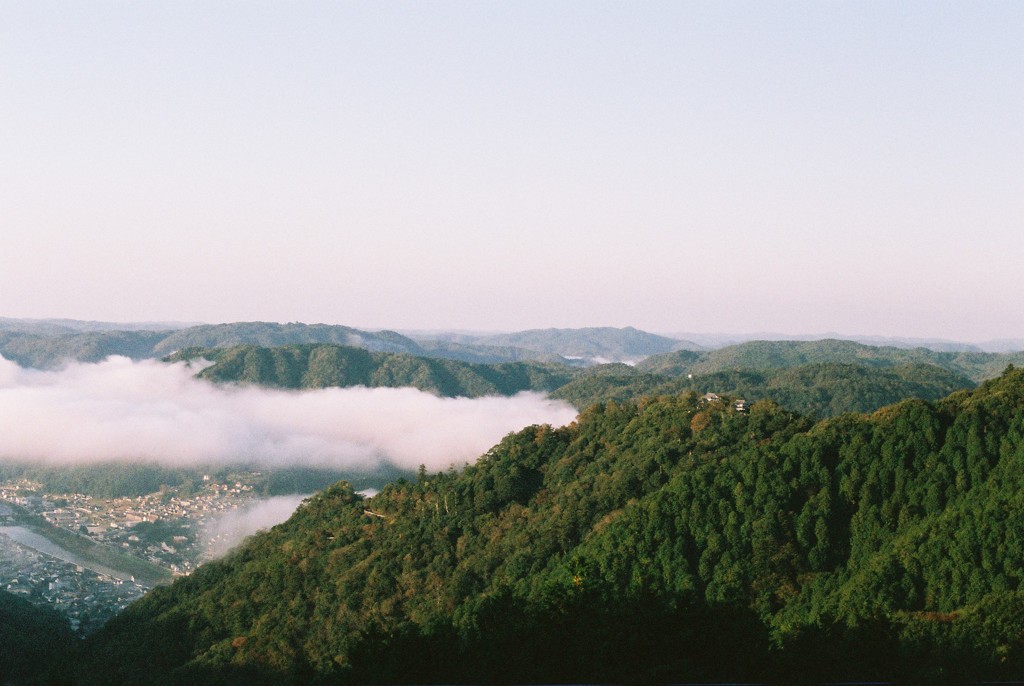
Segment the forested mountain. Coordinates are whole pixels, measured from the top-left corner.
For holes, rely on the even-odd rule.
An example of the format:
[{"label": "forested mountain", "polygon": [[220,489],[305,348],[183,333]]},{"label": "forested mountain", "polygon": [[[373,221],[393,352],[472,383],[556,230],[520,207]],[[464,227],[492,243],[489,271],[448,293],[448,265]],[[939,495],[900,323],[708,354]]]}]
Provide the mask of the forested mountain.
[{"label": "forested mountain", "polygon": [[697,394],[594,405],[566,428],[532,427],[509,436],[469,468],[396,483],[366,501],[342,483],[312,498],[289,521],[253,538],[236,553],[140,600],[86,642],[79,661],[57,675],[82,683],[573,683],[586,682],[653,683],[705,680],[761,680],[784,683],[895,679],[902,683],[965,683],[1024,675],[1024,373],[1009,368],[1001,377],[934,403],[913,399],[874,412],[814,421],[764,400],[739,413],[727,402],[703,402]]},{"label": "forested mountain", "polygon": [[634,328],[591,327],[575,329],[537,329],[512,333],[481,335],[465,335],[452,337],[455,341],[477,345],[502,346],[524,349],[565,357],[589,360],[618,361],[635,361],[653,354],[683,349],[701,349],[696,344],[638,330]]},{"label": "forested mountain", "polygon": [[850,341],[829,339],[817,341],[753,341],[697,354],[690,351],[682,351],[652,356],[637,364],[637,370],[671,376],[691,374],[695,376],[733,370],[758,370],[779,369],[814,363],[855,364],[872,367],[931,364],[970,378],[976,382],[997,376],[1007,364],[1024,365],[1024,352],[998,354],[975,352],[938,352],[922,348],[876,347]]},{"label": "forested mountain", "polygon": [[690,378],[686,376],[667,377],[643,372],[625,365],[608,365],[588,370],[555,391],[552,395],[582,408],[596,402],[612,400],[621,402],[647,395],[670,395],[687,391],[714,392],[751,401],[770,399],[791,410],[820,417],[834,416],[846,412],[868,412],[907,398],[937,400],[957,390],[974,387],[972,380],[934,365],[916,364],[877,368],[835,363],[811,363],[783,369],[722,371]]},{"label": "forested mountain", "polygon": [[86,362],[98,362],[112,355],[119,355],[137,359],[154,357],[154,347],[167,337],[167,332],[129,331],[109,332],[84,332],[53,335],[46,335],[12,332],[0,332],[0,355],[25,367],[52,368],[71,360]]},{"label": "forested mountain", "polygon": [[242,322],[238,323],[196,326],[174,332],[155,346],[154,353],[159,357],[184,348],[195,347],[228,347],[242,345],[275,346],[304,343],[327,343],[359,347],[374,351],[407,352],[417,350],[417,344],[409,338],[392,331],[367,332],[344,326],[294,323],[282,324],[262,322]]},{"label": "forested mountain", "polygon": [[908,365],[874,368],[850,364],[810,364],[782,370],[720,372],[694,378],[665,376],[641,372],[625,364],[610,364],[581,369],[563,365],[525,362],[484,365],[425,358],[402,354],[377,353],[355,348],[331,345],[292,345],[273,348],[243,346],[225,349],[183,349],[169,360],[204,358],[215,362],[197,375],[215,382],[250,383],[287,389],[360,386],[375,387],[413,387],[442,396],[480,397],[486,395],[510,395],[527,390],[547,392],[582,409],[594,403],[609,400],[622,401],[648,395],[665,395],[691,391],[724,393],[750,401],[769,398],[792,410],[823,417],[853,411],[871,411],[909,397],[934,400],[975,384],[968,378],[932,365]]},{"label": "forested mountain", "polygon": [[75,333],[94,332],[137,331],[171,331],[197,325],[192,323],[172,322],[111,322],[65,319],[25,319],[0,317],[0,331],[9,332],[25,333],[43,336],[55,336]]},{"label": "forested mountain", "polygon": [[583,361],[570,359],[557,354],[531,350],[526,348],[485,344],[470,344],[444,340],[417,340],[417,354],[421,356],[483,364],[496,364],[506,362],[530,361],[568,364],[574,366],[585,366]]},{"label": "forested mountain", "polygon": [[935,351],[950,352],[1007,352],[1024,350],[1024,340],[1006,339],[974,343],[938,338],[925,338],[900,336],[846,335],[837,333],[807,334],[798,335],[766,332],[737,334],[724,334],[685,332],[673,332],[666,334],[671,337],[683,340],[690,340],[708,349],[716,349],[754,341],[802,341],[807,342],[831,339],[852,341],[870,346],[879,347],[887,346],[906,349],[923,348]]},{"label": "forested mountain", "polygon": [[53,368],[72,360],[94,362],[115,354],[137,359],[158,358],[189,348],[223,348],[244,345],[267,347],[301,344],[331,344],[362,348],[374,352],[406,353],[414,356],[482,364],[513,362],[565,363],[576,367],[611,361],[638,362],[638,370],[668,376],[708,374],[721,371],[775,369],[814,363],[858,364],[864,366],[934,364],[977,381],[996,376],[1008,364],[1024,364],[1024,352],[1000,354],[964,351],[938,352],[924,348],[878,347],[842,340],[800,341],[754,341],[708,351],[696,344],[628,328],[549,329],[486,335],[452,334],[417,335],[415,339],[392,331],[370,332],[344,326],[319,324],[251,322],[194,326],[155,324],[153,330],[140,329],[138,325],[124,325],[124,330],[112,330],[109,323],[60,320],[22,320],[0,319],[0,355],[26,367]]},{"label": "forested mountain", "polygon": [[478,363],[528,361],[569,362],[561,356],[520,348],[482,344],[474,345],[448,341],[416,341],[392,331],[368,332],[344,326],[318,324],[250,322],[192,326],[174,330],[110,330],[86,327],[80,330],[54,323],[41,322],[36,327],[27,323],[0,328],[0,355],[25,367],[53,368],[70,361],[97,362],[111,355],[122,355],[135,359],[160,358],[186,348],[207,348],[252,345],[267,347],[300,344],[330,344],[351,346],[377,352],[410,353],[418,356]]},{"label": "forested mountain", "polygon": [[574,369],[565,365],[522,362],[487,365],[370,351],[364,349],[334,345],[307,345],[273,347],[240,346],[226,349],[186,349],[169,359],[192,359],[200,357],[214,361],[213,365],[202,370],[197,376],[218,382],[238,382],[293,389],[355,386],[380,387],[413,387],[445,397],[478,397],[488,395],[513,395],[524,390],[551,391],[563,385],[575,375]]}]

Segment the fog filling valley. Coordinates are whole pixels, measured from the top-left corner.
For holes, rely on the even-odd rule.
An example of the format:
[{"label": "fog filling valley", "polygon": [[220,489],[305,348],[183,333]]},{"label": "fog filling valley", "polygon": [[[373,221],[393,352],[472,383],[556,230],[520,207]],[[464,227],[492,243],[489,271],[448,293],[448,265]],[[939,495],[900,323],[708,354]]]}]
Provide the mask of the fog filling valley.
[{"label": "fog filling valley", "polygon": [[247,462],[268,466],[313,466],[340,469],[368,469],[384,461],[409,470],[423,464],[433,471],[470,462],[511,432],[532,424],[566,425],[576,417],[576,409],[536,393],[522,393],[512,397],[442,398],[411,388],[332,388],[296,391],[216,384],[195,378],[196,366],[112,357],[100,363],[73,363],[57,371],[29,370],[0,357],[0,459],[77,464],[115,460],[154,461],[169,467]]}]

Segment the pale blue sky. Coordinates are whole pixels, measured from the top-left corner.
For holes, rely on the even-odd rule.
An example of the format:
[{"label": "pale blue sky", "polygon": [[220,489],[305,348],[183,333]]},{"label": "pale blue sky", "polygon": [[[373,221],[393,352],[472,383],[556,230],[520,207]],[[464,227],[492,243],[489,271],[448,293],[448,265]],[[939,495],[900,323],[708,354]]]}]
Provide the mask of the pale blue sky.
[{"label": "pale blue sky", "polygon": [[841,333],[942,337],[970,340],[1024,336],[1024,2],[481,2],[189,2],[0,0],[0,316],[140,320],[329,322],[371,328],[517,329],[552,326],[631,325],[654,331]]}]

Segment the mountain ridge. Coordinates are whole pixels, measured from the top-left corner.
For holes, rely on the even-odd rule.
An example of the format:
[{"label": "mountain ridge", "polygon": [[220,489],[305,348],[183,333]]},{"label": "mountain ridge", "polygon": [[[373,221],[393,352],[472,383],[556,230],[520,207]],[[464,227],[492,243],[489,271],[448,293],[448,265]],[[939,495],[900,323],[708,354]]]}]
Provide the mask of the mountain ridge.
[{"label": "mountain ridge", "polygon": [[698,356],[686,351],[652,355],[636,365],[638,370],[672,376],[691,374],[698,375],[734,369],[766,370],[819,362],[856,363],[867,366],[885,367],[900,364],[932,364],[969,377],[976,382],[997,376],[1007,364],[1024,364],[1024,352],[1011,353],[951,352],[934,351],[924,348],[901,348],[872,346],[847,340],[826,339],[814,341],[752,341],[709,351]]},{"label": "mountain ridge", "polygon": [[255,537],[234,555],[139,601],[86,643],[79,682],[230,683],[372,683],[600,681],[643,683],[717,679],[804,683],[857,679],[925,683],[1008,678],[1024,674],[1024,573],[1014,561],[1024,559],[1024,518],[995,516],[1003,507],[1024,512],[1024,370],[1007,368],[1001,376],[933,403],[911,399],[874,412],[814,421],[762,400],[743,413],[695,394],[594,405],[563,429],[535,426],[509,436],[470,467],[392,484],[367,501],[341,483],[308,501],[289,521]]},{"label": "mountain ridge", "polygon": [[[183,348],[246,345],[270,346],[309,343],[329,343],[362,347],[372,351],[401,353],[481,364],[524,361],[555,362],[581,366],[612,362],[640,363],[648,357],[686,351],[713,352],[722,348],[733,348],[751,343],[748,336],[693,335],[699,342],[650,333],[631,327],[601,327],[532,329],[513,333],[411,332],[409,336],[392,330],[369,331],[341,325],[261,322],[240,322],[217,324],[192,324],[171,322],[115,323],[54,319],[40,320],[0,318],[0,354],[27,367],[54,368],[71,361],[96,362],[110,355],[124,355],[135,359],[160,358]],[[1024,350],[1024,340],[1010,339],[994,340],[982,346],[934,339],[910,339],[860,336],[838,338],[878,347],[878,343],[892,343],[891,348],[910,350],[915,342],[931,345],[937,353],[984,355]],[[778,335],[789,342],[821,342],[822,337],[795,337]],[[994,353],[979,352],[987,345]],[[987,369],[990,376],[999,369]]]}]

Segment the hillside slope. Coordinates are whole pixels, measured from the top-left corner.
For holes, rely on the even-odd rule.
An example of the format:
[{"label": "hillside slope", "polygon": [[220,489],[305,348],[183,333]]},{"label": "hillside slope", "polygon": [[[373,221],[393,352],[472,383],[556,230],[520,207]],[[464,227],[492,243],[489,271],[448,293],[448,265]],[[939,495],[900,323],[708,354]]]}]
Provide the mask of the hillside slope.
[{"label": "hillside slope", "polygon": [[479,397],[487,395],[510,395],[529,390],[548,392],[563,385],[575,376],[575,370],[565,365],[522,362],[487,365],[382,352],[374,352],[360,348],[326,344],[313,344],[264,347],[246,345],[222,349],[191,348],[180,351],[169,360],[204,358],[215,363],[199,372],[198,376],[215,382],[250,383],[266,386],[292,389],[359,386],[374,387],[412,387],[444,397]]},{"label": "hillside slope", "polygon": [[671,395],[688,391],[713,392],[751,401],[770,399],[791,410],[820,417],[834,416],[846,412],[869,412],[907,398],[937,400],[957,390],[975,387],[971,379],[934,365],[901,365],[889,367],[868,367],[854,364],[812,363],[782,369],[721,371],[692,377],[686,376],[669,377],[645,372],[623,365],[610,365],[585,371],[553,393],[553,397],[568,401],[581,408],[600,401],[618,401],[633,400],[645,395]]},{"label": "hillside slope", "polygon": [[668,352],[681,349],[701,349],[696,344],[650,333],[630,327],[621,328],[605,327],[588,327],[571,329],[558,328],[538,329],[509,333],[473,336],[469,335],[457,336],[456,340],[477,345],[505,346],[572,358],[579,358],[587,360],[600,359],[607,361],[629,361],[638,360],[653,354]]},{"label": "hillside slope", "polygon": [[239,552],[141,600],[89,641],[75,673],[80,683],[372,683],[606,681],[624,683],[746,679],[791,683],[855,679],[897,679],[904,683],[949,683],[1024,676],[1024,372],[1008,369],[1002,377],[938,402],[907,401],[868,415],[849,414],[816,423],[763,401],[741,414],[723,403],[702,403],[696,394],[593,407],[567,428],[533,427],[508,437],[468,469],[393,484],[368,501],[341,483],[313,498],[286,523],[253,538]]},{"label": "hillside slope", "polygon": [[0,683],[9,684],[32,683],[40,673],[73,651],[76,638],[64,616],[51,609],[34,605],[26,600],[4,590],[0,590],[0,660]]},{"label": "hillside slope", "polygon": [[970,379],[933,365],[908,365],[888,367],[868,367],[850,364],[813,364],[778,370],[721,372],[693,378],[664,376],[642,372],[623,364],[601,365],[584,369],[554,363],[524,362],[483,365],[380,352],[335,345],[288,345],[271,348],[244,345],[225,349],[184,349],[167,359],[176,360],[203,358],[214,362],[197,375],[219,383],[250,383],[279,388],[370,387],[413,387],[444,397],[478,397],[486,395],[510,395],[527,390],[547,392],[582,409],[596,402],[630,400],[646,395],[672,395],[687,391],[722,393],[751,400],[772,399],[789,409],[822,417],[854,411],[871,411],[906,398],[936,400],[954,391],[975,386]]},{"label": "hillside slope", "polygon": [[673,376],[691,374],[695,376],[733,370],[764,370],[788,368],[808,364],[836,363],[875,367],[882,367],[929,364],[941,367],[951,372],[965,376],[976,382],[995,377],[1009,364],[1024,365],[1024,353],[941,352],[920,348],[877,347],[846,340],[827,339],[815,341],[753,341],[697,354],[687,350],[652,356],[637,364],[638,371]]},{"label": "hillside slope", "polygon": [[377,352],[407,353],[426,357],[476,363],[493,363],[523,361],[566,362],[561,356],[521,348],[466,344],[448,341],[416,341],[392,331],[371,332],[338,325],[290,323],[250,322],[187,326],[175,329],[141,330],[136,327],[116,330],[87,326],[87,322],[70,323],[66,326],[49,322],[14,322],[0,327],[0,354],[22,366],[46,369],[58,367],[70,361],[95,362],[111,355],[121,355],[136,359],[164,357],[182,349],[231,347],[242,345],[269,347],[300,344],[327,344],[351,346]]}]

